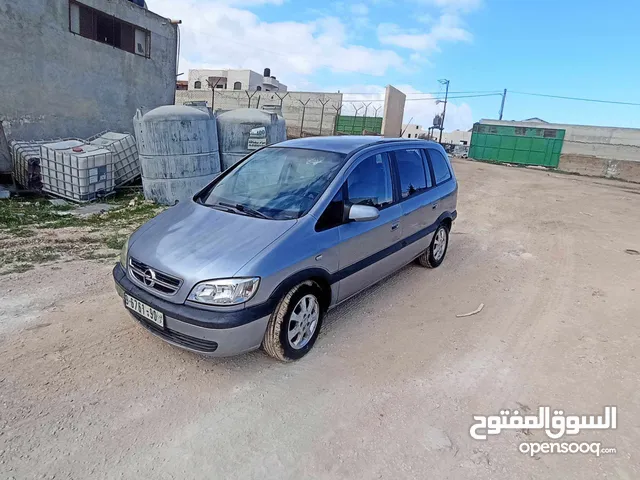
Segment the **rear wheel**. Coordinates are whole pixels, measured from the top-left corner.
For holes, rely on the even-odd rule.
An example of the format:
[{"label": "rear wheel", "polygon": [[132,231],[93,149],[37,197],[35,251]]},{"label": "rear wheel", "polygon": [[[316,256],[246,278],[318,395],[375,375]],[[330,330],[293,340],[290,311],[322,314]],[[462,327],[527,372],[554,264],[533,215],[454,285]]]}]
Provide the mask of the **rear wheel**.
[{"label": "rear wheel", "polygon": [[281,361],[290,361],[300,359],[309,352],[315,343],[321,327],[323,314],[320,301],[321,295],[320,289],[315,283],[308,281],[300,284],[289,291],[282,299],[272,314],[263,340],[262,347],[267,354]]},{"label": "rear wheel", "polygon": [[438,226],[435,232],[430,245],[426,251],[417,259],[418,263],[423,266],[429,268],[437,268],[444,260],[448,248],[449,232],[449,228],[444,223]]}]

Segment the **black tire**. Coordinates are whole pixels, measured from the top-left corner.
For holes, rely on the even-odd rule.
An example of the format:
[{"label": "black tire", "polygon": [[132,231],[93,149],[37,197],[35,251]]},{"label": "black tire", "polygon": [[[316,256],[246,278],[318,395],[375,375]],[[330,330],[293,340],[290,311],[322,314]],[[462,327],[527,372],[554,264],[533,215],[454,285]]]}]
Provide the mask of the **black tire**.
[{"label": "black tire", "polygon": [[[431,243],[425,252],[417,258],[417,262],[422,266],[428,268],[437,268],[445,259],[448,247],[449,237],[449,227],[445,224],[440,224],[434,233]],[[444,250],[438,260],[434,255],[434,245],[436,238],[440,231],[443,231],[445,239]]]},{"label": "black tire", "polygon": [[[262,349],[270,356],[278,360],[286,362],[300,359],[310,351],[315,343],[319,334],[321,328],[324,313],[320,299],[322,298],[320,287],[312,281],[306,281],[291,289],[280,301],[271,316],[265,334],[262,344]],[[288,337],[288,329],[291,315],[298,302],[306,295],[314,295],[319,306],[319,317],[317,325],[313,334],[306,345],[301,348],[294,348],[291,344]]]}]

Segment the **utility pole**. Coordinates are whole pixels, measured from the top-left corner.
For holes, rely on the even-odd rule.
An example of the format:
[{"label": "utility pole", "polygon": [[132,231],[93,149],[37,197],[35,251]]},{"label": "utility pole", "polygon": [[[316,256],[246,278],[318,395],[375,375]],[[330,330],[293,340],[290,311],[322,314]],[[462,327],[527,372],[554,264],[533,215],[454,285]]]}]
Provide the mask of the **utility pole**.
[{"label": "utility pole", "polygon": [[504,107],[507,93],[507,89],[505,88],[503,93],[501,105],[499,115],[499,120],[502,120],[503,118]]},{"label": "utility pole", "polygon": [[446,89],[445,96],[443,112],[442,117],[442,122],[440,128],[439,143],[441,143],[444,126],[448,96],[448,93],[450,81],[447,79],[443,79],[438,81],[441,83],[446,85]]}]

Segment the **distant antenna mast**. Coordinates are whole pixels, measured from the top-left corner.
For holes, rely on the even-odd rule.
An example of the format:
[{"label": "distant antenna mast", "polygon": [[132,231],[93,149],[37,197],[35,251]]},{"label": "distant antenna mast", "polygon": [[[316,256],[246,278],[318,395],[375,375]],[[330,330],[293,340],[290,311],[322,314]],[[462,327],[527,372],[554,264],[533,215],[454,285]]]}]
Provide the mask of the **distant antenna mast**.
[{"label": "distant antenna mast", "polygon": [[401,138],[404,134],[409,125],[413,119],[415,117],[411,117],[409,121],[406,125],[405,127],[401,132],[401,136],[400,134]]}]

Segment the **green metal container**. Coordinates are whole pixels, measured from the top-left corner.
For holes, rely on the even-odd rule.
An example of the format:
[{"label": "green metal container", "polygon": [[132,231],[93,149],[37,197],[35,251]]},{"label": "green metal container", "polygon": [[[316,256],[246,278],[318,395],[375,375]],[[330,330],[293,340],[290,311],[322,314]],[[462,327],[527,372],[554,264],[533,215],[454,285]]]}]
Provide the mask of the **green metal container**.
[{"label": "green metal container", "polygon": [[380,134],[382,129],[382,117],[374,117],[346,116],[338,115],[336,123],[336,133],[340,133],[352,135],[362,135],[363,130]]},{"label": "green metal container", "polygon": [[549,128],[510,126],[475,123],[473,129],[469,157],[478,160],[503,163],[509,163],[527,165],[534,165],[557,168],[566,130]]}]

